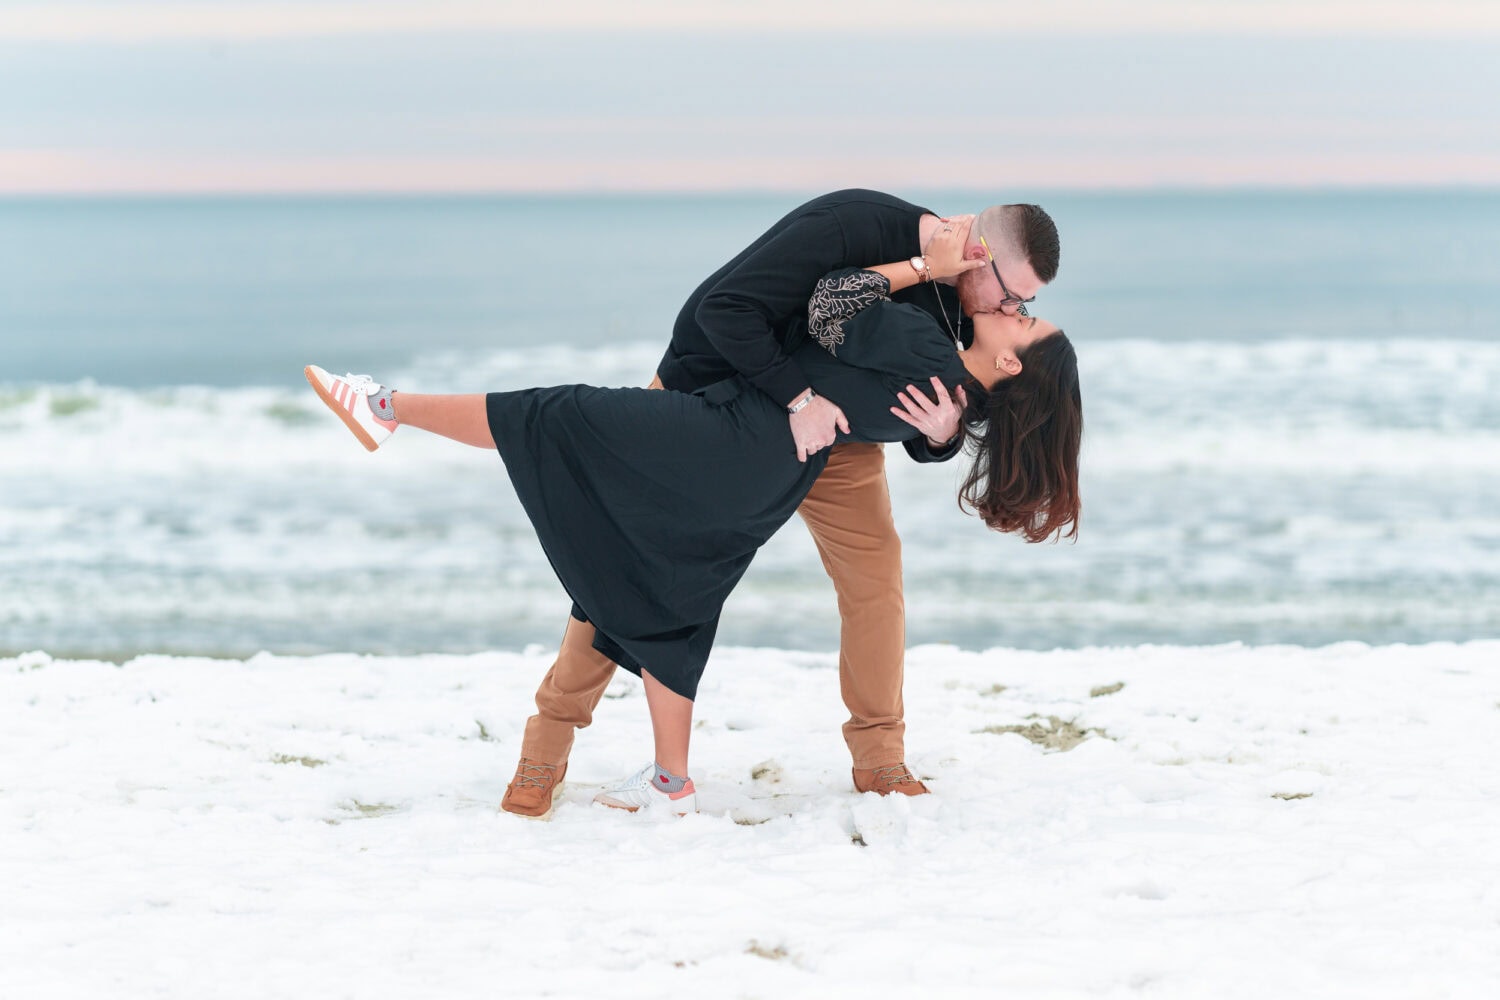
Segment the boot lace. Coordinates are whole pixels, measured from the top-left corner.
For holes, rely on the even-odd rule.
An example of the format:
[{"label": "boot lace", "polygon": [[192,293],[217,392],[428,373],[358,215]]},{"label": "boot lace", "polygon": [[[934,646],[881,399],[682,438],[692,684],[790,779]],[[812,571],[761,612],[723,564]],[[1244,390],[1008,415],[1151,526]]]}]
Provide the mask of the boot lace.
[{"label": "boot lace", "polygon": [[875,781],[887,787],[893,787],[908,783],[916,783],[916,779],[905,764],[901,764],[879,767],[873,769]]},{"label": "boot lace", "polygon": [[535,763],[523,758],[519,762],[513,782],[516,788],[532,787],[543,788],[555,780],[556,765],[552,765]]}]

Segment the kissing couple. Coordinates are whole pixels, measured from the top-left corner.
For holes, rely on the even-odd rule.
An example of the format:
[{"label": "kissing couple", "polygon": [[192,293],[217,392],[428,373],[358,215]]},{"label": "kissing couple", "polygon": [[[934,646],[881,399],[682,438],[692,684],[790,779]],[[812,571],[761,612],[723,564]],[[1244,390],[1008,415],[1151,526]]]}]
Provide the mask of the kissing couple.
[{"label": "kissing couple", "polygon": [[693,704],[725,601],[762,545],[796,512],[807,523],[837,593],[841,619],[840,686],[850,717],[843,727],[856,792],[927,794],[906,764],[902,691],[905,640],[901,556],[885,475],[883,444],[900,442],[912,460],[926,463],[970,456],[958,500],[990,528],[1036,541],[1077,535],[1082,407],[1074,347],[1059,327],[1029,315],[1027,306],[1058,271],[1059,241],[1054,221],[1035,204],[1005,204],[947,218],[885,193],[843,189],[800,205],[701,283],[685,302],[649,388],[604,388],[581,384],[467,395],[424,395],[308,365],[304,373],[315,391],[371,452],[404,425],[497,453],[572,607],[557,659],[543,678],[501,809],[526,816],[545,816],[562,788],[575,731],[586,727],[618,664],[642,678],[652,721],[652,761],[596,796],[596,802],[625,810],[686,814],[698,808],[688,761]]}]

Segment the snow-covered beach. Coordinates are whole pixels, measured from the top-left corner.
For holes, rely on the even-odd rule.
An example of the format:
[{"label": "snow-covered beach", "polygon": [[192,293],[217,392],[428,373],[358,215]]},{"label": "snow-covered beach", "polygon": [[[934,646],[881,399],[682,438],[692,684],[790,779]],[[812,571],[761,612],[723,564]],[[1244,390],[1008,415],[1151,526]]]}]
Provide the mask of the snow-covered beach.
[{"label": "snow-covered beach", "polygon": [[1500,711],[1500,642],[1411,646],[1132,648],[1029,652],[920,646],[908,656],[908,758],[935,793],[917,801],[858,796],[850,790],[833,656],[737,647],[717,651],[700,699],[693,763],[703,814],[660,823],[591,806],[592,792],[648,757],[645,704],[636,681],[622,673],[575,749],[564,797],[547,823],[496,811],[548,651],[398,658],[257,656],[244,662],[147,656],[120,665],[27,655],[0,661],[0,997],[857,996],[1489,997],[1500,987],[1500,782],[1492,752]]}]

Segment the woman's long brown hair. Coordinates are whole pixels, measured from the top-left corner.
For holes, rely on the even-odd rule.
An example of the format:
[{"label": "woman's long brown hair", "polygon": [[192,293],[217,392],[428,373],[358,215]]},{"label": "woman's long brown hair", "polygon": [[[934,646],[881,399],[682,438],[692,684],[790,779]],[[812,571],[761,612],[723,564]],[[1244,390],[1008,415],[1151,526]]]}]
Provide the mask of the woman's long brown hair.
[{"label": "woman's long brown hair", "polygon": [[1015,376],[998,382],[991,391],[973,394],[965,420],[965,436],[975,452],[974,462],[959,492],[960,506],[976,514],[995,531],[1020,533],[1029,542],[1041,542],[1053,536],[1076,538],[1081,504],[1078,483],[1078,461],[1082,432],[1082,409],[1076,354],[1068,338],[1060,331],[1035,342],[1017,354],[1023,369]]}]

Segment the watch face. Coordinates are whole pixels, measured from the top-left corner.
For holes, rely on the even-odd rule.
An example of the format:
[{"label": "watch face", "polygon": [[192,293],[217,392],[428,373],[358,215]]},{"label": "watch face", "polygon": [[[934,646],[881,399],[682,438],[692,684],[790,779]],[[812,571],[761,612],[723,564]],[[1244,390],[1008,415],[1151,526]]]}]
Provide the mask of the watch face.
[{"label": "watch face", "polygon": [[924,259],[920,256],[913,256],[909,261],[912,267],[919,272],[927,271],[927,265]]}]

